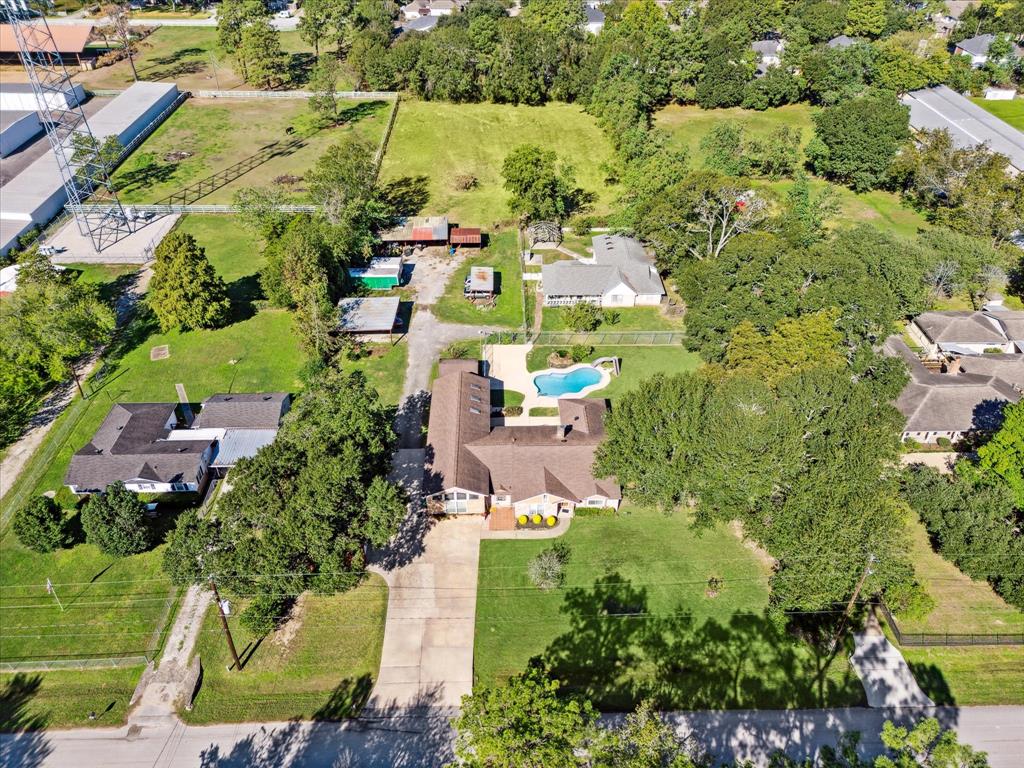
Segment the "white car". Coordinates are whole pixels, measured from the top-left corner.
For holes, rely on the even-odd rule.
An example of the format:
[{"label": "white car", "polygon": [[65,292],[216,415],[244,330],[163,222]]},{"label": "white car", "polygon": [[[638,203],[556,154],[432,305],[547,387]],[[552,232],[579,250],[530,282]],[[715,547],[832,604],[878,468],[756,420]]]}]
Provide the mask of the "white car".
[{"label": "white car", "polygon": [[277,18],[287,19],[292,17],[292,12],[286,9],[286,10],[279,11],[276,15]]}]

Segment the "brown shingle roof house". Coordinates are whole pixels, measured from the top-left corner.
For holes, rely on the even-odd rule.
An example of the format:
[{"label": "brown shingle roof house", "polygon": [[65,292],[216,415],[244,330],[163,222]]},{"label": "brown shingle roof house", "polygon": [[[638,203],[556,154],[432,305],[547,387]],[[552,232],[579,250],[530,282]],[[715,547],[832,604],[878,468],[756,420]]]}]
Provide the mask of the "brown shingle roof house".
[{"label": "brown shingle roof house", "polygon": [[490,378],[478,374],[478,361],[443,360],[432,392],[427,444],[428,454],[427,499],[430,512],[453,514],[481,514],[494,507],[511,507],[515,514],[572,515],[577,506],[618,508],[622,490],[613,478],[595,478],[592,469],[596,450],[604,436],[603,417],[607,407],[602,400],[560,398],[558,425],[491,426]]}]

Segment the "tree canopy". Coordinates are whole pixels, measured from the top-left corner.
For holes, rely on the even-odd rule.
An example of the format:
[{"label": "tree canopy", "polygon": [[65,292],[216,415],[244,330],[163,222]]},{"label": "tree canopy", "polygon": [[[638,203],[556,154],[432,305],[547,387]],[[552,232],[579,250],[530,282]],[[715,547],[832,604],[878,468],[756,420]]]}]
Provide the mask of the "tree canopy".
[{"label": "tree canopy", "polygon": [[542,149],[534,145],[519,145],[507,155],[502,166],[502,175],[505,189],[510,193],[509,206],[512,213],[527,221],[551,220],[561,222],[569,216],[577,205],[580,193],[576,186],[573,168],[560,163],[554,151]]},{"label": "tree canopy", "polygon": [[141,553],[152,545],[153,533],[143,505],[136,493],[127,489],[123,482],[119,481],[108,486],[104,493],[92,495],[82,510],[81,517],[87,541],[99,547],[104,553],[120,557]]},{"label": "tree canopy", "polygon": [[206,256],[205,249],[188,233],[172,232],[164,238],[155,250],[154,274],[148,292],[147,301],[157,317],[164,332],[173,329],[189,330],[199,328],[213,328],[226,323],[230,313],[230,302],[224,282],[216,273]]}]

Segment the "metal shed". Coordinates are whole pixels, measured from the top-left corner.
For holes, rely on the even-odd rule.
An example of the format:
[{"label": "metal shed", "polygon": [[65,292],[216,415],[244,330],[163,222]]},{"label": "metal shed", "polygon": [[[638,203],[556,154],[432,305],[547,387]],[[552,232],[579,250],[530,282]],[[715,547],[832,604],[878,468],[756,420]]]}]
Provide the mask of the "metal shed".
[{"label": "metal shed", "polygon": [[386,290],[400,286],[404,260],[400,257],[379,257],[371,260],[368,266],[364,268],[349,268],[348,273],[352,279],[374,290]]},{"label": "metal shed", "polygon": [[358,297],[342,299],[339,303],[339,328],[342,332],[355,334],[380,335],[385,334],[390,336],[396,325],[400,322],[398,318],[400,303],[399,297]]},{"label": "metal shed", "polygon": [[482,243],[482,234],[480,228],[463,228],[457,227],[451,229],[450,236],[450,243],[453,245],[459,245],[480,246]]},{"label": "metal shed", "polygon": [[471,297],[488,297],[494,295],[494,270],[492,267],[480,266],[472,266],[465,281],[464,288],[465,295]]}]

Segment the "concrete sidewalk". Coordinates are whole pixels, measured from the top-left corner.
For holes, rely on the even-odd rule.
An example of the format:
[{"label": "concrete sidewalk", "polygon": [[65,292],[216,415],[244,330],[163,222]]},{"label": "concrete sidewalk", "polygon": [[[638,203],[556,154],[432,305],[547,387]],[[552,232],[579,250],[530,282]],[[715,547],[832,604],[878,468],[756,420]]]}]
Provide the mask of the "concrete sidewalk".
[{"label": "concrete sidewalk", "polygon": [[869,625],[868,631],[854,634],[855,650],[849,660],[861,680],[865,690],[869,706],[878,708],[885,707],[923,707],[934,706],[934,702],[926,696],[919,686],[903,656],[879,630],[873,631]]}]

